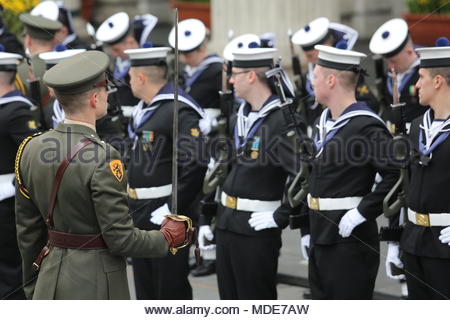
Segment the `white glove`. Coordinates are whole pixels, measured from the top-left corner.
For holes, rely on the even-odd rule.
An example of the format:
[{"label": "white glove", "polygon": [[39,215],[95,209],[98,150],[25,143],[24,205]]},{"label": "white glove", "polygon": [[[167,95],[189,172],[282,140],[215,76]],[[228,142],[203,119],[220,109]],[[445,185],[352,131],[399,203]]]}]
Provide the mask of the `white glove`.
[{"label": "white glove", "polygon": [[275,221],[273,215],[274,211],[266,211],[264,212],[256,212],[252,213],[250,218],[249,221],[249,225],[257,231],[270,228],[277,228],[278,226]]},{"label": "white glove", "polygon": [[167,203],[152,212],[151,215],[150,221],[154,224],[159,225],[161,225],[166,215],[170,215],[171,213],[168,207]]},{"label": "white glove", "polygon": [[13,197],[15,194],[15,188],[11,181],[6,181],[0,184],[0,201]]},{"label": "white glove", "polygon": [[203,225],[199,227],[198,236],[199,248],[206,251],[215,249],[216,245],[214,244],[205,245],[205,239],[212,241],[214,237],[214,235],[209,225]]},{"label": "white glove", "polygon": [[212,170],[216,164],[216,160],[215,159],[211,157],[209,162],[207,166],[208,170]]},{"label": "white glove", "polygon": [[441,230],[440,233],[439,240],[444,244],[448,244],[450,247],[450,226]]},{"label": "white glove", "polygon": [[404,266],[399,257],[399,243],[397,242],[389,242],[388,245],[388,250],[386,259],[385,263],[386,271],[387,276],[392,279],[402,280],[406,278],[404,274],[397,275],[393,275],[392,272],[391,265],[389,264],[393,263],[397,268],[403,269]]},{"label": "white glove", "polygon": [[212,126],[212,120],[205,112],[205,117],[199,120],[199,127],[202,134],[206,136],[207,135],[211,132]]},{"label": "white glove", "polygon": [[343,237],[345,238],[349,236],[352,232],[354,228],[365,221],[367,219],[363,217],[356,208],[353,209],[349,210],[341,219],[339,225],[339,234]]},{"label": "white glove", "polygon": [[308,234],[301,237],[301,251],[302,255],[305,260],[309,260],[309,255],[308,251],[310,246],[310,234]]}]

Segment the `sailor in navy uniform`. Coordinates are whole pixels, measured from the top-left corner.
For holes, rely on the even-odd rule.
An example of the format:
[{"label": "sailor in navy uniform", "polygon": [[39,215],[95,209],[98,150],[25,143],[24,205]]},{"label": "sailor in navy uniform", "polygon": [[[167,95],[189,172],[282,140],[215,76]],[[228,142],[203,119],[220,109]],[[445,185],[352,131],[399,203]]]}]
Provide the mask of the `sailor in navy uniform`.
[{"label": "sailor in navy uniform", "polygon": [[[257,47],[262,47],[262,42],[261,37],[255,34],[247,33],[235,37],[229,41],[226,45],[223,50],[222,56],[226,65],[226,70],[224,67],[224,72],[227,72],[228,69],[232,69],[232,62],[234,58],[233,52],[239,49],[250,48],[251,44]],[[244,101],[235,95],[234,96],[238,106]]]},{"label": "sailor in navy uniform", "polygon": [[[115,147],[121,147],[121,142],[123,137],[120,132],[117,125],[112,122],[112,117],[108,114],[107,114],[96,121],[96,129],[98,134],[101,139],[111,144]],[[65,46],[61,44],[56,46],[54,51],[47,52],[39,54],[39,58],[45,61],[47,70],[51,68],[61,61],[75,55],[87,50],[84,49],[69,49]],[[60,122],[64,122],[65,118],[65,113],[62,107],[55,98],[52,89],[48,89],[51,97],[48,104],[44,108],[45,120],[47,128],[55,128]]]},{"label": "sailor in navy uniform", "polygon": [[[314,80],[313,84],[317,101],[328,108],[322,112],[313,135],[316,150],[309,181],[310,192],[307,199],[310,210],[310,226],[309,279],[313,299],[372,299],[379,262],[379,243],[376,219],[382,212],[382,201],[398,178],[398,172],[389,157],[389,144],[393,140],[382,119],[365,103],[356,100],[354,90],[358,76],[360,61],[366,54],[320,45],[316,45],[319,52],[317,64],[314,70]],[[381,182],[371,191],[377,171],[382,176]],[[307,228],[302,228],[303,235],[308,232]],[[302,246],[309,245],[302,242]]]},{"label": "sailor in navy uniform", "polygon": [[[340,49],[345,49],[352,50],[358,38],[358,32],[350,27],[339,23],[331,22],[326,17],[319,17],[310,22],[310,23],[296,32],[292,37],[292,43],[300,46],[304,52],[307,62],[307,71],[304,77],[306,79],[305,86],[309,96],[307,100],[307,123],[311,127],[321,113],[323,109],[315,99],[312,83],[314,79],[314,67],[317,62],[318,52],[313,46],[320,44],[335,47],[339,46]],[[376,111],[378,108],[378,103],[365,81],[363,73],[360,73],[355,91],[357,100],[360,101],[366,101],[368,105]]]},{"label": "sailor in navy uniform", "polygon": [[20,55],[24,56],[25,54],[24,48],[21,42],[20,42],[15,34],[11,33],[5,25],[2,17],[1,16],[2,9],[0,7],[0,43],[5,46],[5,52],[14,53],[20,54]]},{"label": "sailor in navy uniform", "polygon": [[[220,185],[215,191],[202,198],[202,205],[199,211],[199,231],[198,235],[202,258],[202,264],[193,269],[191,273],[194,276],[201,276],[210,274],[215,272],[216,266],[216,252],[214,244],[205,244],[205,240],[213,240],[214,218],[217,213],[217,209],[218,195],[220,195]],[[224,59],[223,81],[228,76],[227,73],[231,72],[232,66],[232,62],[234,58],[232,52],[238,49],[249,48],[250,43],[258,47],[262,44],[259,36],[255,34],[243,34],[232,39],[225,47],[222,55]],[[231,109],[225,111],[223,115],[228,115],[226,120],[229,124],[231,116],[233,117],[243,100],[235,96],[233,90],[232,86],[228,84],[233,95],[233,101],[231,106],[224,106]],[[211,160],[207,170],[214,170],[216,163],[218,159],[218,155],[211,154]],[[232,132],[225,130],[225,134],[228,138],[233,136]]]},{"label": "sailor in navy uniform", "polygon": [[43,1],[36,5],[30,13],[37,16],[42,16],[51,20],[55,21],[59,21],[62,25],[61,30],[56,33],[55,37],[58,42],[62,44],[71,49],[88,49],[88,45],[82,41],[80,39],[76,34],[74,25],[72,19],[72,15],[70,11],[64,5],[62,1],[57,2],[48,0],[49,1]]},{"label": "sailor in navy uniform", "polygon": [[[228,69],[228,68],[232,69],[232,62],[234,59],[233,51],[234,51],[246,48],[275,48],[275,35],[272,33],[266,33],[260,36],[253,34],[248,33],[237,36],[230,41],[224,48],[223,53],[223,57]],[[291,97],[294,97],[294,87],[286,73],[281,67],[279,70],[280,71],[281,83],[285,92]],[[238,107],[245,101],[243,99],[235,95],[234,95],[236,107],[232,112],[237,111]]]},{"label": "sailor in navy uniform", "polygon": [[42,117],[39,106],[43,106],[47,104],[50,98],[49,91],[47,87],[42,80],[44,74],[46,70],[44,61],[39,58],[39,54],[45,52],[52,51],[57,42],[54,35],[61,29],[62,25],[59,21],[55,21],[41,16],[37,16],[27,13],[23,13],[18,17],[24,23],[24,44],[27,58],[23,60],[17,69],[16,84],[16,88],[29,97],[35,102],[36,107],[32,108],[32,114],[39,127],[45,129]]},{"label": "sailor in navy uniform", "polygon": [[[197,19],[187,19],[180,22],[178,26],[178,48],[181,54],[181,59],[185,66],[183,72],[184,81],[183,86],[184,91],[190,95],[205,111],[212,120],[217,118],[220,113],[220,100],[219,91],[222,90],[222,77],[223,59],[214,54],[208,54],[206,47],[208,42],[209,32],[203,23]],[[173,28],[170,33],[168,39],[169,43],[173,48],[175,45],[175,29]]]},{"label": "sailor in navy uniform", "polygon": [[[428,109],[420,105],[418,99],[418,92],[415,85],[419,78],[418,72],[419,66],[419,58],[416,52],[408,30],[408,24],[402,19],[396,18],[386,22],[378,28],[371,38],[369,46],[371,52],[382,56],[387,63],[388,69],[394,69],[397,74],[399,101],[406,103],[405,114],[406,127],[408,132],[412,120],[423,114]],[[386,96],[380,98],[385,100],[386,105],[393,104],[393,85],[390,73],[386,77],[387,81],[386,85],[387,89]],[[393,125],[393,115],[389,107],[385,116],[389,128],[392,133],[396,131]]]},{"label": "sailor in navy uniform", "polygon": [[15,90],[14,85],[14,79],[17,68],[17,64],[22,60],[22,56],[12,53],[0,52],[0,143],[2,150],[0,157],[0,258],[0,299],[25,299],[24,293],[22,289],[22,277],[21,258],[17,242],[14,207],[15,203],[14,198],[15,193],[14,180],[14,166],[15,156],[22,140],[36,132],[36,125],[32,118],[30,110],[33,105],[27,98],[23,96],[19,90]]},{"label": "sailor in navy uniform", "polygon": [[[201,21],[197,19],[187,19],[180,22],[178,26],[178,48],[180,52],[180,56],[184,66],[182,73],[182,84],[183,90],[191,96],[205,111],[211,122],[211,126],[216,126],[218,118],[220,114],[220,95],[219,93],[222,89],[222,81],[223,59],[215,54],[209,54],[207,51],[207,46],[209,39],[209,31]],[[202,276],[214,273],[215,265],[214,256],[211,251],[202,255],[202,264],[191,271],[194,276]],[[175,45],[175,30],[173,27],[168,37],[168,42],[173,49]],[[203,194],[199,194],[194,205],[198,207]],[[217,133],[214,131],[209,134],[210,138]],[[198,217],[194,215],[193,220],[195,224]],[[209,252],[213,255],[208,256]]]},{"label": "sailor in navy uniform", "polygon": [[[144,15],[133,20],[130,19],[127,13],[120,12],[113,15],[107,19],[101,24],[96,33],[96,39],[106,45],[109,49],[114,60],[114,66],[113,77],[118,90],[117,94],[123,115],[127,120],[131,117],[134,107],[140,100],[134,96],[130,87],[128,72],[131,64],[128,55],[123,51],[127,50],[140,48],[148,39],[158,20],[155,16],[148,14]],[[108,95],[112,98],[114,95]]]},{"label": "sailor in navy uniform", "polygon": [[[144,48],[128,50],[124,52],[130,56],[131,64],[130,72],[132,92],[141,99],[134,111],[129,127],[129,136],[133,143],[130,160],[128,165],[129,203],[132,217],[137,227],[147,230],[159,229],[165,215],[170,214],[172,186],[172,131],[174,100],[174,84],[167,81],[167,54],[171,49],[167,47],[152,48],[150,44],[144,44]],[[180,89],[178,99],[180,136],[178,154],[179,160],[178,197],[178,211],[185,215],[191,215],[188,209],[201,189],[207,161],[201,161],[197,147],[202,141],[203,120],[206,119],[205,111],[188,95]],[[138,299],[192,299],[192,289],[188,280],[188,260],[189,250],[183,250],[174,255],[159,259],[133,259],[133,266],[136,290]]]},{"label": "sailor in navy uniform", "polygon": [[[230,81],[234,86],[236,96],[244,99],[236,115],[232,116],[231,125],[235,156],[230,163],[231,167],[223,184],[219,199],[220,203],[216,221],[217,273],[220,299],[277,299],[276,280],[279,253],[281,245],[281,230],[288,225],[288,216],[293,210],[284,200],[287,178],[297,172],[297,161],[291,143],[286,136],[287,122],[284,116],[280,99],[271,88],[266,72],[273,66],[273,59],[277,50],[272,48],[258,48],[256,44],[246,48],[236,49],[233,53],[233,67]],[[212,234],[208,225],[201,225],[199,234]]]},{"label": "sailor in navy uniform", "polygon": [[409,299],[448,299],[450,295],[450,236],[450,204],[445,193],[450,182],[450,170],[448,161],[450,154],[450,141],[448,137],[450,133],[450,109],[448,105],[450,94],[450,48],[449,41],[445,38],[440,38],[436,43],[436,47],[415,49],[420,54],[419,79],[416,86],[419,91],[420,105],[431,107],[423,115],[413,120],[409,136],[412,147],[412,158],[410,164],[410,180],[407,201],[408,206],[407,219],[401,236],[400,245],[402,252],[401,261],[398,255],[389,254],[385,265],[389,266],[391,262],[401,268],[404,264]]}]

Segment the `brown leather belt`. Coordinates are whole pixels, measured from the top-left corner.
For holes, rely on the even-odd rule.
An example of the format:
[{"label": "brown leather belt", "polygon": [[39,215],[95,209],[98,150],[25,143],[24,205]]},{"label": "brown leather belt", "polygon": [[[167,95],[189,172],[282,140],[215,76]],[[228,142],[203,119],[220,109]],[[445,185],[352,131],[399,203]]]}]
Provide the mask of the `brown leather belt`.
[{"label": "brown leather belt", "polygon": [[91,234],[87,235],[66,233],[53,230],[49,230],[48,237],[49,245],[63,248],[74,249],[83,249],[87,250],[94,249],[106,249],[107,246],[101,234]]},{"label": "brown leather belt", "polygon": [[84,139],[72,148],[67,156],[60,165],[55,176],[54,183],[52,188],[48,211],[48,215],[46,221],[45,221],[48,228],[48,240],[46,244],[42,249],[34,261],[33,266],[34,270],[39,270],[43,260],[50,251],[52,246],[73,249],[83,249],[87,250],[96,249],[105,249],[107,246],[101,234],[87,235],[73,234],[56,231],[54,229],[53,215],[56,204],[56,199],[62,178],[66,169],[76,154],[84,147],[92,143],[89,139]]}]

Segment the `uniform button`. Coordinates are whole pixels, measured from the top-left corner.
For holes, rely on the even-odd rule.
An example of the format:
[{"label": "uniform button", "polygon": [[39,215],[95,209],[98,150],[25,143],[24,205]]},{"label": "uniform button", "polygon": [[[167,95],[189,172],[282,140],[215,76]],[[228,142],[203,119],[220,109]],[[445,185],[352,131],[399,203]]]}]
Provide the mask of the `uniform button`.
[{"label": "uniform button", "polygon": [[93,133],[92,135],[91,133],[91,137],[94,137]]}]

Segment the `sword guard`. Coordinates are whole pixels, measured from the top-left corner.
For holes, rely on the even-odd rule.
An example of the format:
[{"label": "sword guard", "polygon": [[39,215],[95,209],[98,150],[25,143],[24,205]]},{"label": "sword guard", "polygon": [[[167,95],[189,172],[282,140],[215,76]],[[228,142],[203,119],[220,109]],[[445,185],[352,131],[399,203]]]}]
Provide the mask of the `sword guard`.
[{"label": "sword guard", "polygon": [[181,249],[190,245],[194,239],[195,229],[193,226],[192,221],[189,217],[183,215],[179,215],[174,214],[170,215],[166,215],[165,218],[179,222],[184,222],[185,226],[185,235],[184,239],[181,243],[177,244],[170,248],[169,249],[172,254],[175,255],[179,249]]}]

